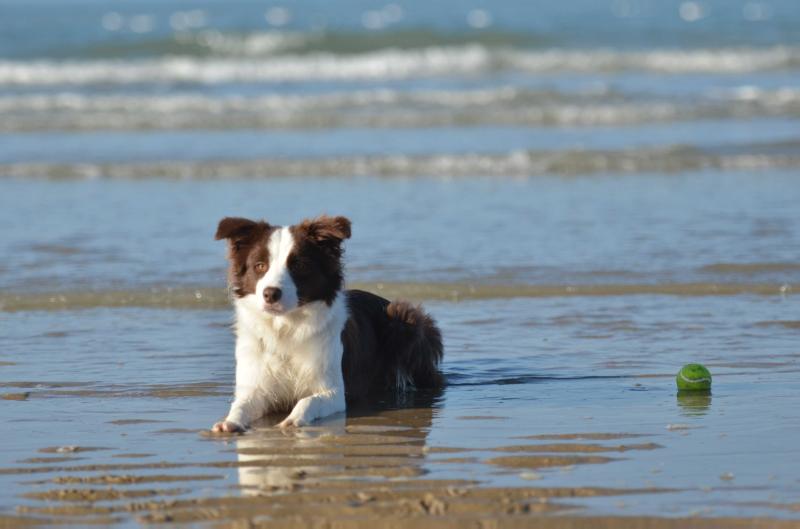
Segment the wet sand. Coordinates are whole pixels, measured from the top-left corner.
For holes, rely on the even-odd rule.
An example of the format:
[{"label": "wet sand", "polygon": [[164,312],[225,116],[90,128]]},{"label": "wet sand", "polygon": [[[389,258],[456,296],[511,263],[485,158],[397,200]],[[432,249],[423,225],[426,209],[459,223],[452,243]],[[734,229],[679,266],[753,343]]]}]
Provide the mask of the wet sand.
[{"label": "wet sand", "polygon": [[[687,492],[653,485],[643,487],[601,486],[547,486],[547,479],[533,471],[558,468],[563,473],[584,465],[613,465],[617,458],[585,454],[661,450],[663,446],[653,443],[613,444],[620,440],[648,437],[638,433],[592,432],[569,434],[539,434],[522,444],[481,449],[426,444],[432,417],[432,408],[409,406],[330,421],[325,425],[290,431],[277,430],[268,418],[246,435],[213,434],[203,431],[184,435],[215,444],[224,460],[168,461],[134,464],[64,463],[56,466],[29,465],[41,461],[20,461],[29,464],[0,469],[1,474],[16,476],[22,488],[36,490],[20,494],[25,502],[0,518],[0,528],[54,525],[206,524],[222,528],[257,527],[432,527],[655,528],[799,528],[800,522],[765,518],[695,517],[589,516],[582,500],[602,497],[620,505],[635,498]],[[469,465],[482,467],[482,472],[520,473],[530,486],[484,486],[480,479],[446,478],[447,470],[430,472],[429,468]],[[42,447],[39,453],[100,454],[103,450],[89,446]],[[796,513],[797,503],[770,507]],[[484,458],[487,452],[514,453],[516,455]],[[224,485],[211,492],[204,486],[220,482]]]},{"label": "wet sand", "polygon": [[[246,435],[211,434],[206,428],[224,412],[230,397],[232,373],[228,311],[130,307],[6,312],[12,328],[2,352],[0,393],[15,396],[1,404],[10,426],[24,436],[6,436],[0,470],[0,528],[51,525],[135,527],[144,524],[188,524],[213,527],[518,527],[800,527],[797,425],[799,360],[789,313],[797,303],[794,296],[669,296],[639,292],[635,295],[523,297],[425,302],[439,317],[448,338],[447,388],[440,392],[392,396],[305,429],[282,431],[272,426],[282,417],[267,417]],[[676,395],[672,371],[686,356],[690,350],[714,372],[714,392],[709,395]],[[40,372],[43,357],[14,354],[22,350],[56,359],[45,379]],[[764,354],[754,355],[750,346],[737,346],[734,338],[760,341]],[[680,343],[665,341],[652,353],[659,336],[671,336]],[[193,332],[175,336],[175,325]],[[675,314],[693,314],[691,320],[677,319]]]},{"label": "wet sand", "polygon": [[[692,296],[785,295],[798,290],[798,285],[787,283],[722,283],[712,282],[657,284],[576,284],[554,285],[489,285],[477,283],[417,283],[365,282],[350,284],[351,288],[374,292],[390,299],[400,297],[416,301],[433,300],[461,301],[466,300],[553,297],[568,297],[646,295]],[[49,310],[80,309],[103,307],[137,307],[195,309],[223,309],[229,305],[227,290],[219,288],[171,288],[152,288],[147,291],[134,290],[126,291],[115,290],[82,292],[78,291],[64,291],[57,294],[32,294],[0,293],[0,311]],[[790,326],[800,325],[797,321],[775,322]]]}]

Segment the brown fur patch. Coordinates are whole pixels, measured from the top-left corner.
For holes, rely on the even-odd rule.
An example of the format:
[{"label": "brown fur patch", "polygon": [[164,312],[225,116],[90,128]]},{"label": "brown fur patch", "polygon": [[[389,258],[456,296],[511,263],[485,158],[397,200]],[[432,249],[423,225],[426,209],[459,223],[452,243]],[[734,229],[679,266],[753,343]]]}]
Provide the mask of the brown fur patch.
[{"label": "brown fur patch", "polygon": [[[265,274],[270,262],[270,258],[266,243],[272,233],[276,228],[263,221],[253,221],[248,219],[233,217],[226,217],[220,221],[215,237],[216,240],[226,239],[228,243],[228,257],[229,261],[228,280],[230,290],[233,295],[240,297],[255,293],[255,288],[258,281]],[[256,271],[256,264],[260,262],[266,263],[267,268],[262,271]]]}]

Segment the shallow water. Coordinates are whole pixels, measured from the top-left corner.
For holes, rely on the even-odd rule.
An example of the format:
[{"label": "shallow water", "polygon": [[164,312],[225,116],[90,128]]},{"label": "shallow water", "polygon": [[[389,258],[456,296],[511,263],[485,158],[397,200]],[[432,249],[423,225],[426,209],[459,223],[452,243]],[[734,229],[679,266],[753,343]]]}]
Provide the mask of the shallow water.
[{"label": "shallow water", "polygon": [[[458,527],[493,522],[505,527],[570,523],[575,527],[796,527],[799,520],[800,289],[800,12],[794,0],[673,2],[575,0],[561,3],[338,2],[335,11],[312,0],[270,6],[248,0],[181,2],[176,1],[0,0],[0,316],[0,408],[7,430],[0,445],[0,527],[51,524],[130,526],[171,521],[220,526],[307,525],[327,520],[365,529],[383,524]],[[233,361],[223,244],[211,240],[220,217],[250,216],[285,225],[323,212],[351,217],[354,237],[346,243],[349,285],[424,303],[440,323],[445,339],[445,390],[384,400],[298,431],[278,432],[271,416],[243,437],[210,436],[206,429],[226,412],[232,390]],[[673,375],[687,362],[704,362],[714,375],[712,395],[676,395]]]},{"label": "shallow water", "polygon": [[[6,207],[0,208],[0,223],[16,226],[0,239],[0,251],[5,257],[0,275],[2,291],[58,295],[64,292],[138,290],[154,287],[224,287],[224,244],[212,240],[217,221],[225,215],[253,216],[281,225],[323,212],[347,214],[353,221],[353,237],[347,244],[350,281],[473,283],[479,285],[557,285],[768,284],[776,294],[800,282],[798,215],[800,192],[794,172],[702,173],[671,175],[603,176],[573,179],[555,177],[519,180],[471,179],[274,179],[267,181],[202,182],[128,181],[52,182],[4,181]],[[25,197],[14,204],[10,197]]]},{"label": "shallow water", "polygon": [[[799,352],[797,348],[797,197],[791,173],[737,174],[698,173],[681,176],[547,178],[526,180],[348,179],[205,182],[4,182],[5,190],[30,199],[2,211],[19,226],[4,238],[2,376],[3,414],[14,432],[3,444],[0,482],[2,514],[30,519],[75,516],[76,523],[108,518],[107,522],[226,520],[257,516],[291,517],[295,501],[306,501],[308,517],[416,516],[441,510],[462,521],[478,512],[500,518],[551,512],[598,516],[741,517],[796,518]],[[231,312],[225,299],[223,249],[210,236],[217,218],[230,211],[257,216],[266,209],[276,222],[325,209],[332,202],[354,219],[354,238],[347,243],[350,283],[388,295],[422,300],[441,323],[445,338],[447,389],[436,395],[420,395],[335,417],[303,432],[279,433],[266,424],[239,439],[209,437],[203,430],[225,413],[233,386]],[[676,396],[673,376],[683,362],[704,362],[715,375],[711,396]],[[331,511],[329,502],[358,506],[357,512]],[[269,196],[268,205],[243,202],[250,195]],[[321,194],[305,193],[312,184]]]},{"label": "shallow water", "polygon": [[[79,521],[107,515],[123,523],[166,515],[176,519],[231,519],[292,505],[290,495],[333,493],[341,480],[356,481],[345,492],[348,498],[390,486],[440,497],[454,510],[459,508],[449,488],[491,491],[512,487],[548,500],[547,509],[598,515],[795,517],[797,491],[798,382],[800,357],[796,347],[797,299],[777,296],[681,297],[639,295],[585,298],[540,298],[427,303],[439,319],[446,336],[448,387],[439,395],[420,395],[407,401],[349,413],[302,431],[281,433],[266,424],[241,438],[212,438],[200,431],[224,413],[231,389],[232,368],[228,310],[104,309],[5,313],[3,395],[24,394],[24,400],[3,400],[4,416],[15,435],[5,437],[0,478],[4,514],[37,517],[60,515],[59,506],[71,506]],[[689,360],[704,362],[714,373],[713,395],[675,396],[674,369]],[[192,500],[225,503],[224,497],[256,494],[276,496],[270,503],[202,514]],[[325,512],[325,504],[308,499],[309,514]],[[112,489],[119,496],[89,499]],[[73,451],[72,446],[102,449]]]}]

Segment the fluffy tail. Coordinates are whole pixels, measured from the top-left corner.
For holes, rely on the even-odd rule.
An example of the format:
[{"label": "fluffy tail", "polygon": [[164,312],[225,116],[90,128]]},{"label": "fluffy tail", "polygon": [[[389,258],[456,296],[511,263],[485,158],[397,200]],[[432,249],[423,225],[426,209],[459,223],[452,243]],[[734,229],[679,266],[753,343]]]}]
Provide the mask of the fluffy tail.
[{"label": "fluffy tail", "polygon": [[386,343],[395,350],[397,385],[399,389],[403,389],[410,384],[417,388],[436,388],[444,385],[444,379],[438,368],[443,356],[443,349],[441,333],[433,318],[421,308],[404,301],[392,301],[385,309],[389,318],[388,333]]}]

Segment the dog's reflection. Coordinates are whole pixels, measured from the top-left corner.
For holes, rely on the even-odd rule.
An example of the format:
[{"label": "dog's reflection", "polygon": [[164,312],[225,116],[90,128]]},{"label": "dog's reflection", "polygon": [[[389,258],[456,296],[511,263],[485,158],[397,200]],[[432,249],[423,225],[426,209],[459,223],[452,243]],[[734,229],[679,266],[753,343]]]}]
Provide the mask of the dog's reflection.
[{"label": "dog's reflection", "polygon": [[266,491],[278,491],[291,490],[307,479],[344,479],[358,477],[408,477],[424,473],[422,466],[426,440],[442,398],[442,391],[419,391],[382,397],[370,405],[351,406],[346,414],[334,415],[309,427],[286,429],[275,428],[283,416],[267,417],[253,425],[252,431],[236,439],[239,468],[239,485],[245,494],[261,494]]}]

